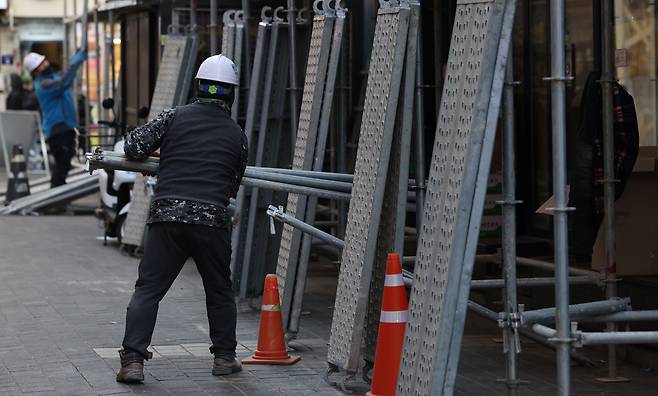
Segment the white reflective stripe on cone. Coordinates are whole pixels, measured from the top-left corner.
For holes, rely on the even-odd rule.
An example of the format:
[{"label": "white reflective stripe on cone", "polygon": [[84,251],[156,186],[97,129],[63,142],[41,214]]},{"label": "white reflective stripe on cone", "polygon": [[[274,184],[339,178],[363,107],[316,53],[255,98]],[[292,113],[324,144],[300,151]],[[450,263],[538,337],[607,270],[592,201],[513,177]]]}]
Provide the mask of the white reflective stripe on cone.
[{"label": "white reflective stripe on cone", "polygon": [[278,304],[273,304],[267,305],[263,304],[261,307],[261,311],[280,311],[280,305]]},{"label": "white reflective stripe on cone", "polygon": [[403,311],[382,311],[380,317],[380,323],[406,323],[408,320],[408,309]]},{"label": "white reflective stripe on cone", "polygon": [[404,286],[404,282],[403,275],[401,274],[397,274],[391,275],[387,274],[386,276],[385,274],[385,282],[384,286],[392,286],[390,287],[399,286]]}]

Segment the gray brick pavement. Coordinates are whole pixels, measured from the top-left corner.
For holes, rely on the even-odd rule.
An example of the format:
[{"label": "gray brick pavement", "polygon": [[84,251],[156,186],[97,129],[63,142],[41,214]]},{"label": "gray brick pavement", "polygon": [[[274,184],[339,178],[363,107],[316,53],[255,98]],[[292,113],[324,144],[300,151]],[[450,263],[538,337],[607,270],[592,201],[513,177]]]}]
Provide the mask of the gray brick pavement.
[{"label": "gray brick pavement", "polygon": [[[203,290],[200,279],[194,266],[186,266],[161,305],[153,343],[156,357],[147,363],[145,385],[129,386],[116,383],[113,376],[119,366],[117,351],[123,334],[125,307],[130,297],[137,272],[137,260],[121,255],[115,247],[104,247],[95,237],[102,232],[94,219],[87,217],[0,217],[0,382],[0,394],[89,395],[141,394],[156,395],[194,395],[213,394],[234,395],[339,393],[321,380],[326,350],[323,340],[327,334],[304,331],[304,342],[314,346],[313,350],[305,352],[301,363],[292,368],[248,367],[241,374],[217,378],[210,375],[212,360],[208,350],[209,343]],[[258,314],[242,312],[238,321],[239,355],[244,357],[252,353],[257,341]]]},{"label": "gray brick pavement", "polygon": [[[137,260],[121,255],[115,247],[104,247],[96,238],[102,231],[90,217],[0,217],[0,395],[111,395],[134,394],[157,395],[341,395],[321,379],[326,367],[326,343],[330,327],[332,298],[335,288],[335,276],[317,277],[309,282],[305,308],[311,315],[304,316],[297,344],[303,346],[302,361],[293,367],[245,366],[245,371],[233,376],[217,378],[210,375],[211,357],[207,350],[208,334],[203,290],[195,266],[186,266],[161,304],[153,344],[156,357],[147,363],[145,384],[137,386],[118,385],[113,379],[120,362],[116,353],[123,334],[125,307],[130,297],[137,272]],[[476,318],[469,317],[460,366],[456,393],[460,395],[505,395],[505,388],[495,380],[504,376],[504,360],[500,345],[491,340],[500,333],[494,324],[473,322]],[[603,385],[592,380],[602,372],[603,367],[592,368],[574,367],[574,394],[630,395],[655,393],[658,377],[639,368],[621,364],[622,373],[634,380],[629,384]],[[520,363],[522,378],[531,382],[521,390],[523,395],[554,395],[554,354],[533,343],[525,343]],[[257,338],[258,314],[253,312],[240,312],[238,320],[239,357],[248,356],[255,347]]]}]

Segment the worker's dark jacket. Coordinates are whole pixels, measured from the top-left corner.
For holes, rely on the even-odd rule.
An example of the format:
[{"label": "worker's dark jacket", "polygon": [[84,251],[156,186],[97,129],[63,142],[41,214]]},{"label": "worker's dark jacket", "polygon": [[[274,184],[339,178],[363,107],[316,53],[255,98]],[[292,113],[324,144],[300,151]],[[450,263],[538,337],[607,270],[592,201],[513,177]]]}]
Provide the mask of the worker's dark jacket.
[{"label": "worker's dark jacket", "polygon": [[247,139],[243,131],[230,117],[229,108],[222,101],[204,100],[163,112],[150,122],[134,131],[128,136],[124,149],[127,156],[133,159],[142,159],[155,150],[160,149],[160,164],[154,199],[148,223],[163,222],[173,222],[224,227],[228,225],[227,207],[230,199],[236,195],[247,161]]}]

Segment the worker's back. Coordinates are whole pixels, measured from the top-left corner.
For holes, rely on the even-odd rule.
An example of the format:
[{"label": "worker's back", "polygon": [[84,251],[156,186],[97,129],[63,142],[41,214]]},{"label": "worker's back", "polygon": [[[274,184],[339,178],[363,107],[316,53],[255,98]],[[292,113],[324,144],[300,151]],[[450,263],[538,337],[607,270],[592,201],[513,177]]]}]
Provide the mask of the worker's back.
[{"label": "worker's back", "polygon": [[176,108],[175,116],[164,135],[160,150],[161,156],[158,181],[156,186],[154,199],[182,199],[228,206],[229,199],[236,194],[243,167],[243,153],[246,143],[246,137],[241,129],[230,117],[228,112],[215,103],[197,102]]}]

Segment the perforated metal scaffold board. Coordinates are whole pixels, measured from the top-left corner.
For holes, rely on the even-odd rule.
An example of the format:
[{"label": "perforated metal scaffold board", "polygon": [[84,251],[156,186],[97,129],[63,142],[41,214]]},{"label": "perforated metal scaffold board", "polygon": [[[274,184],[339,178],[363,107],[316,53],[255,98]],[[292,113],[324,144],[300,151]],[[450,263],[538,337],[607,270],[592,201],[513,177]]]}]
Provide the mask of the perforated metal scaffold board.
[{"label": "perforated metal scaffold board", "polygon": [[[315,0],[314,7],[315,14],[313,21],[310,45],[307,63],[303,94],[293,158],[293,169],[304,170],[311,170],[316,142],[329,55],[333,28],[335,17],[326,3]],[[282,233],[276,272],[280,288],[282,313],[284,324],[288,322],[301,241],[301,232],[286,224],[283,229]],[[305,217],[305,198],[299,195],[290,193],[285,212],[301,220]],[[323,4],[323,9],[318,8],[319,3]]]},{"label": "perforated metal scaffold board", "polygon": [[415,266],[415,279],[410,298],[410,315],[406,332],[397,395],[451,395],[454,390],[470,283],[496,127],[514,12],[515,2],[502,0],[458,0],[457,10],[438,122]]},{"label": "perforated metal scaffold board", "polygon": [[410,2],[409,30],[406,50],[404,71],[400,93],[400,100],[398,107],[397,123],[392,143],[385,193],[377,238],[377,247],[373,265],[369,296],[366,313],[363,342],[363,359],[369,364],[374,363],[386,269],[387,254],[395,252],[403,256],[403,243],[407,204],[409,168],[409,161],[411,148],[412,128],[415,106],[416,70],[418,43],[418,28],[420,16],[420,4],[416,2]]},{"label": "perforated metal scaffold board", "polygon": [[[344,45],[343,37],[345,31],[347,12],[338,1],[334,6],[335,21],[332,36],[327,74],[316,143],[312,168],[315,171],[322,171],[324,167],[324,162],[333,110],[334,95],[337,81],[339,63]],[[299,322],[300,318],[312,243],[312,239],[308,234],[304,234],[301,247],[290,310],[290,319],[285,330],[292,336],[299,331]],[[310,195],[306,200],[306,207],[305,222],[312,225],[315,221],[318,198]],[[292,287],[290,281],[287,286]]]},{"label": "perforated metal scaffold board", "polygon": [[[195,53],[198,40],[195,36],[179,35],[168,35],[167,42],[164,47],[148,118],[152,119],[166,109],[176,106],[186,99],[190,82],[185,79],[189,73],[189,64],[195,57],[190,54]],[[135,246],[141,246],[149,208],[151,200],[151,195],[147,190],[144,176],[138,175],[133,187],[130,210],[126,220],[125,232],[122,243]]]},{"label": "perforated metal scaffold board", "polygon": [[363,113],[346,234],[329,343],[328,362],[336,367],[356,373],[360,355],[372,268],[375,255],[392,140],[395,125],[408,31],[409,13],[408,5],[390,1],[380,1],[380,8],[378,12]]}]

